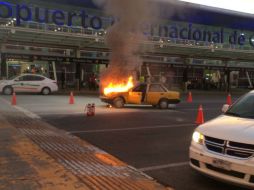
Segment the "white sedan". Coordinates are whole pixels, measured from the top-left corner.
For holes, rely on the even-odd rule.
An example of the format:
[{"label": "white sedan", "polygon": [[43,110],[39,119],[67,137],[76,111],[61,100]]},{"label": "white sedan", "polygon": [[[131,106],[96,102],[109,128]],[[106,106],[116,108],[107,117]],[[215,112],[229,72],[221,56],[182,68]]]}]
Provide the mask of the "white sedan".
[{"label": "white sedan", "polygon": [[0,92],[1,92],[6,95],[9,95],[13,93],[14,92],[27,92],[42,93],[43,95],[47,95],[58,90],[57,82],[46,77],[41,75],[31,74],[24,74],[8,80],[1,80],[0,83]]},{"label": "white sedan", "polygon": [[224,114],[200,126],[195,130],[190,148],[190,163],[191,167],[200,172],[216,179],[254,189],[254,91],[251,91],[238,100],[233,106],[224,105],[222,110]]}]

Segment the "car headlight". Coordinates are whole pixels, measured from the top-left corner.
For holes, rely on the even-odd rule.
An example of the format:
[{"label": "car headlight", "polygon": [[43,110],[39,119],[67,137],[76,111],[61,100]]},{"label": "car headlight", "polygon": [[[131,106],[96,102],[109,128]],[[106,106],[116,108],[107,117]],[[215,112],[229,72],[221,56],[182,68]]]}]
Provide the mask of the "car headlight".
[{"label": "car headlight", "polygon": [[196,131],[193,133],[193,134],[192,138],[194,142],[198,143],[199,144],[203,144],[204,142],[204,135],[203,135],[200,133]]}]

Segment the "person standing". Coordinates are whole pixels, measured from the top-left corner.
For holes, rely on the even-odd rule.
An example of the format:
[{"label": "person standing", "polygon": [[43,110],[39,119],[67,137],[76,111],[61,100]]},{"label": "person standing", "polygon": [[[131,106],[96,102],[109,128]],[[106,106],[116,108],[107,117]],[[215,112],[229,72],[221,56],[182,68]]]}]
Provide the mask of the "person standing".
[{"label": "person standing", "polygon": [[61,86],[63,90],[65,87],[65,81],[66,79],[65,74],[65,70],[66,69],[62,68],[61,73]]},{"label": "person standing", "polygon": [[143,75],[139,77],[139,81],[140,83],[144,83],[145,81],[145,77]]},{"label": "person standing", "polygon": [[183,71],[183,80],[182,78],[183,86],[183,91],[186,92],[187,92],[188,78],[188,69],[186,66]]},{"label": "person standing", "polygon": [[227,86],[226,91],[229,92],[230,92],[230,88],[231,86],[230,81],[231,83],[230,76],[231,72],[228,68],[226,71],[226,88]]},{"label": "person standing", "polygon": [[161,75],[160,80],[161,83],[165,85],[167,80],[166,76],[163,75],[165,74]]},{"label": "person standing", "polygon": [[96,90],[97,89],[96,84],[96,77],[94,73],[93,72],[89,78],[89,89],[92,90]]}]

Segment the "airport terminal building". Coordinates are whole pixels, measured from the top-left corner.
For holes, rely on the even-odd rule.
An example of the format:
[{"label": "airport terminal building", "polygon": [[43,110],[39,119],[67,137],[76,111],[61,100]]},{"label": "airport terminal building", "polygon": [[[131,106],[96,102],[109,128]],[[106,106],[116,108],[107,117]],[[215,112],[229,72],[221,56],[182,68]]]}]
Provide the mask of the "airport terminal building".
[{"label": "airport terminal building", "polygon": [[[200,7],[185,3],[159,3],[160,21],[155,24],[144,24],[144,32],[146,39],[141,46],[153,46],[141,55],[143,64],[140,70],[140,75],[145,76],[150,72],[154,81],[164,82],[169,87],[179,87],[183,79],[183,75],[187,75],[189,83],[189,88],[200,89],[225,89],[229,80],[231,88],[244,88],[253,87],[254,77],[254,30],[253,19],[251,15],[243,14],[204,7]],[[104,41],[107,30],[114,22],[114,18],[106,14],[90,0],[57,0],[53,1],[47,0],[2,0],[0,4],[0,37],[1,51],[0,78],[9,78],[22,73],[39,73],[64,82],[66,87],[74,87],[78,84],[85,84],[93,72],[99,77],[102,70],[108,66],[111,52]]]}]

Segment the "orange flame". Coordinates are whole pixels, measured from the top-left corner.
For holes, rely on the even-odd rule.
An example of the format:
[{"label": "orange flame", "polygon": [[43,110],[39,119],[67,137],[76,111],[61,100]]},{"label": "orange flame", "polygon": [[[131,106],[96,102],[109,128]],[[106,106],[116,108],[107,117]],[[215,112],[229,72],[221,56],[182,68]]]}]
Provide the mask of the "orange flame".
[{"label": "orange flame", "polygon": [[104,89],[104,94],[107,95],[111,93],[127,92],[134,86],[133,79],[133,77],[129,77],[128,80],[127,84],[125,83],[113,84],[112,82],[105,88]]}]

